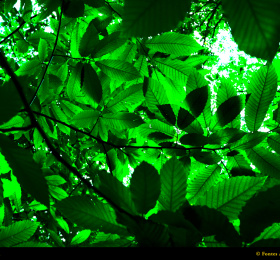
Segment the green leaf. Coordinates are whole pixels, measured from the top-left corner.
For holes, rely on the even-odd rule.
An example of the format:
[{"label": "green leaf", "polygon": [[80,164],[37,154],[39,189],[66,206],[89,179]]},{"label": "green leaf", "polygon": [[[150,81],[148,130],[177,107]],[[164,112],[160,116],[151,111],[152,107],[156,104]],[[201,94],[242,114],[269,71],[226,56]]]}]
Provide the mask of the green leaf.
[{"label": "green leaf", "polygon": [[62,10],[64,15],[68,17],[75,18],[82,17],[84,13],[84,8],[85,10],[84,3],[82,1],[78,0],[72,0],[70,1],[69,1],[65,4],[63,9]]},{"label": "green leaf", "polygon": [[7,13],[12,9],[15,4],[16,4],[17,0],[6,0],[4,6],[5,13]]},{"label": "green leaf", "polygon": [[252,148],[262,142],[268,135],[267,133],[263,132],[255,132],[253,133],[246,133],[241,139],[234,143],[227,145],[231,148],[229,149],[242,150]]},{"label": "green leaf", "polygon": [[101,60],[96,62],[95,64],[107,75],[113,79],[114,79],[118,80],[122,82],[127,81],[131,81],[136,79],[140,77],[139,73],[133,65],[127,62],[119,60],[111,60],[107,59],[105,60]]},{"label": "green leaf", "polygon": [[38,227],[39,223],[34,222],[29,220],[24,220],[22,221],[18,221],[13,224],[6,227],[0,231],[0,246],[3,247],[9,247],[25,241],[29,239],[35,232]]},{"label": "green leaf", "polygon": [[271,135],[267,138],[267,142],[270,147],[276,152],[280,155],[280,135]]},{"label": "green leaf", "polygon": [[79,48],[79,52],[82,57],[88,57],[97,45],[99,41],[98,32],[95,27],[94,25],[94,21],[95,20],[91,21],[86,30],[86,31],[82,37],[80,43]]},{"label": "green leaf", "polygon": [[216,105],[218,107],[224,102],[230,98],[236,96],[237,96],[237,92],[235,88],[233,87],[232,82],[228,79],[224,77],[221,78],[221,83],[218,90],[217,94],[217,98]]},{"label": "green leaf", "polygon": [[257,147],[246,150],[246,153],[251,162],[261,171],[263,175],[271,176],[272,177],[278,179],[280,179],[280,157],[277,155],[269,151],[263,147]]},{"label": "green leaf", "polygon": [[81,39],[81,27],[80,23],[76,23],[76,25],[72,31],[71,36],[70,48],[71,56],[76,58],[80,58],[81,57],[79,51],[79,46]]},{"label": "green leaf", "polygon": [[195,167],[191,169],[192,174],[189,175],[187,185],[187,197],[186,197],[191,204],[195,203],[197,199],[201,196],[213,186],[220,180],[221,167],[220,166],[216,164],[217,165],[210,165],[206,167],[200,168]]},{"label": "green leaf", "polygon": [[242,154],[239,154],[229,157],[228,158],[227,168],[232,170],[230,171],[231,175],[232,176],[255,176],[255,174],[252,170],[249,163],[248,162],[244,157]]},{"label": "green leaf", "polygon": [[144,99],[142,91],[142,84],[138,84],[136,85],[132,85],[126,89],[122,91],[117,91],[117,94],[110,99],[106,105],[106,108],[112,112],[126,111],[129,108],[133,105]]},{"label": "green leaf", "polygon": [[[223,0],[222,3],[224,12],[230,27],[231,27],[233,37],[241,50],[252,56],[271,61],[277,52],[279,45],[279,36],[278,32],[280,27],[280,21],[278,18],[280,7],[280,3],[276,0],[270,0],[266,1],[258,0],[253,1],[247,0]],[[240,14],[237,17],[236,13]]]},{"label": "green leaf", "polygon": [[63,189],[59,187],[53,186],[50,185],[49,187],[49,191],[50,193],[54,198],[58,200],[62,200],[68,197],[68,194]]},{"label": "green leaf", "polygon": [[189,66],[185,63],[179,60],[174,59],[174,60],[169,59],[157,58],[154,62],[159,70],[166,76],[179,84],[181,84],[185,85],[188,79],[188,77],[191,72],[191,67]]},{"label": "green leaf", "polygon": [[69,231],[69,227],[66,221],[62,218],[58,217],[57,219],[56,217],[56,220],[61,228],[68,234],[69,234],[70,230]]},{"label": "green leaf", "polygon": [[152,215],[148,219],[157,223],[165,225],[169,225],[168,226],[173,243],[172,246],[179,247],[188,247],[192,246],[193,247],[202,240],[202,236],[200,232],[194,227],[191,222],[184,218],[183,214],[179,211],[173,212],[165,210],[162,210]]},{"label": "green leaf", "polygon": [[182,129],[182,130],[189,126],[195,119],[195,117],[188,111],[181,107],[180,108],[178,114],[177,120],[177,124],[178,128]]},{"label": "green leaf", "polygon": [[90,234],[91,234],[91,230],[85,229],[87,230],[83,230],[78,233],[78,234],[73,237],[71,241],[71,245],[75,245],[80,244],[89,238]]},{"label": "green leaf", "polygon": [[144,123],[144,122],[141,117],[135,114],[131,113],[121,112],[117,112],[119,113],[112,113],[104,114],[102,118],[101,117],[102,122],[103,122],[112,128],[118,129],[120,130],[132,128],[136,127]]},{"label": "green leaf", "polygon": [[[279,247],[280,245],[280,239],[266,239],[262,240],[259,240],[251,244],[249,247],[259,247],[257,248],[264,247]],[[264,251],[262,251],[262,257],[263,255],[268,256],[276,256],[279,254],[272,252],[273,253],[268,253]]]},{"label": "green leaf", "polygon": [[32,59],[22,64],[19,69],[15,72],[17,76],[22,76],[26,75],[30,76],[32,75],[39,74],[39,72],[41,69],[41,63],[40,61],[36,59]]},{"label": "green leaf", "polygon": [[205,107],[208,99],[209,94],[208,93],[208,85],[206,85],[206,86],[198,88],[190,92],[186,97],[186,102],[191,112],[194,116],[194,117],[198,117],[201,114]]},{"label": "green leaf", "polygon": [[172,125],[175,125],[176,123],[176,117],[172,108],[170,104],[166,104],[164,105],[157,105],[158,110],[159,109],[161,113],[167,121],[169,123]]},{"label": "green leaf", "polygon": [[245,109],[245,121],[247,126],[250,131],[257,131],[261,126],[264,120],[268,110],[270,104],[275,96],[277,89],[277,75],[273,66],[268,66],[262,67],[254,74],[248,87],[248,92],[251,93]]},{"label": "green leaf", "polygon": [[215,131],[215,130],[218,126],[223,127],[234,120],[240,113],[243,109],[245,104],[243,96],[239,95],[240,96],[235,96],[231,97],[222,103],[218,108],[215,114],[214,113],[213,121],[211,121],[211,123],[210,127],[211,131]]},{"label": "green leaf", "polygon": [[122,26],[122,31],[124,36],[127,37],[135,36],[136,37],[144,37],[156,35],[156,34],[168,31],[176,27],[179,21],[182,21],[190,7],[191,3],[190,1],[176,0],[175,2],[171,2],[167,0],[155,1],[151,0],[143,1],[139,0],[131,1],[126,0],[124,6],[124,10]]},{"label": "green leaf", "polygon": [[163,91],[162,90],[163,87],[161,83],[151,78],[148,78],[148,87],[147,91],[145,95],[145,99],[147,103],[147,105],[151,112],[153,112],[153,113],[158,111],[158,105],[168,104],[168,98],[165,92]]},{"label": "green leaf", "polygon": [[185,201],[187,184],[187,175],[183,166],[181,162],[177,160],[175,156],[174,156],[163,165],[160,172],[160,176],[161,190],[159,200],[160,205],[163,209],[175,212],[181,205]]},{"label": "green leaf", "polygon": [[[200,88],[207,86],[208,86],[208,83],[201,73],[199,73],[196,69],[191,67],[187,62],[181,62],[185,67],[187,66],[189,73],[188,71],[189,76],[187,79],[187,85],[185,81],[184,84],[186,84],[186,90],[187,94],[188,94],[194,90]],[[206,90],[201,90],[202,92]]]},{"label": "green leaf", "polygon": [[160,193],[160,179],[159,175],[154,167],[149,164],[143,161],[139,166],[136,167],[132,175],[130,182],[130,189],[132,197],[138,212],[142,214],[145,214],[151,209],[155,206]]},{"label": "green leaf", "polygon": [[145,45],[149,48],[153,50],[178,56],[188,56],[193,53],[198,51],[203,48],[190,36],[172,32],[168,32],[154,37],[146,42]]},{"label": "green leaf", "polygon": [[196,160],[200,162],[205,164],[212,165],[217,163],[221,161],[222,159],[218,154],[213,152],[214,151],[208,152],[194,151],[192,155]]},{"label": "green leaf", "polygon": [[72,117],[71,123],[75,125],[78,128],[92,128],[93,126],[101,115],[99,111],[95,110],[85,110],[81,112]]},{"label": "green leaf", "polygon": [[190,214],[194,218],[189,220],[192,221],[196,224],[198,229],[204,237],[207,237],[213,235],[215,236],[215,240],[219,242],[225,242],[229,246],[241,247],[242,243],[240,237],[238,233],[234,227],[229,221],[227,217],[220,212],[212,208],[204,206],[194,206],[187,208],[183,209],[183,213],[187,221],[190,217]]},{"label": "green leaf", "polygon": [[31,194],[36,200],[49,207],[49,198],[48,187],[46,181],[43,176],[42,172],[39,165],[35,163],[32,157],[32,154],[28,153],[24,148],[19,147],[7,137],[3,135],[0,135],[0,144],[1,152],[4,156],[21,186],[26,192]]},{"label": "green leaf", "polygon": [[226,129],[222,129],[214,133],[209,136],[208,140],[210,144],[227,144],[235,142],[242,138],[246,133],[241,130],[234,128],[224,128]]},{"label": "green leaf", "polygon": [[81,88],[81,72],[83,65],[80,61],[73,69],[71,72],[66,88],[66,91],[68,96],[71,101],[73,100],[77,97],[80,92]]},{"label": "green leaf", "polygon": [[208,145],[208,138],[205,136],[201,134],[195,133],[190,133],[185,135],[180,138],[180,142],[185,145],[197,146],[197,147],[206,145],[207,143]]},{"label": "green leaf", "polygon": [[244,242],[252,242],[254,238],[258,237],[263,230],[268,227],[274,223],[279,223],[280,207],[279,209],[280,197],[280,185],[275,186],[264,191],[260,192],[255,196],[250,199],[242,209],[242,211],[239,216],[240,222],[240,233],[242,237]]},{"label": "green leaf", "polygon": [[127,39],[120,38],[120,32],[113,32],[113,33],[109,35],[104,37],[101,41],[98,42],[94,49],[91,53],[91,56],[94,58],[99,58],[103,56],[104,55],[111,53],[126,43]]},{"label": "green leaf", "polygon": [[86,63],[83,65],[81,78],[83,83],[82,90],[94,101],[98,104],[99,104],[102,98],[102,94],[103,92],[101,83],[97,74],[90,64]]},{"label": "green leaf", "polygon": [[38,48],[39,58],[41,62],[44,62],[45,60],[48,56],[48,45],[46,40],[42,39],[40,39]]},{"label": "green leaf", "polygon": [[8,123],[8,121],[12,119],[18,113],[20,109],[23,105],[20,96],[19,96],[15,87],[12,81],[10,80],[1,87],[0,88],[0,126],[4,123]]},{"label": "green leaf", "polygon": [[60,212],[74,223],[83,227],[94,231],[98,229],[106,233],[115,233],[120,235],[127,234],[126,230],[116,222],[116,216],[114,212],[110,206],[96,199],[91,198],[87,197],[77,196],[73,196],[62,200],[56,203],[55,205]]},{"label": "green leaf", "polygon": [[136,214],[136,210],[135,207],[131,194],[130,189],[123,185],[123,183],[119,181],[115,176],[110,175],[106,172],[100,172],[98,175],[100,179],[100,182],[96,184],[101,192],[109,198],[117,205],[122,208],[126,211],[134,215]]},{"label": "green leaf", "polygon": [[263,185],[267,177],[257,177],[241,176],[237,176],[220,182],[216,185],[211,188],[207,191],[196,201],[196,205],[205,205],[211,208],[217,209],[217,210],[222,212],[225,215],[231,220],[237,219],[239,214],[246,203]]}]

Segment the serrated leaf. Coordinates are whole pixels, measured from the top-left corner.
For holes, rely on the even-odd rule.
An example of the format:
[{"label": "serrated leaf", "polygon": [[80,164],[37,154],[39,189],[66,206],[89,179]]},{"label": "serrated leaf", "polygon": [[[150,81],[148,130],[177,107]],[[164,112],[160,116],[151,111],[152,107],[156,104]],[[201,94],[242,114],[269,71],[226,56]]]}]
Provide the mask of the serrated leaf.
[{"label": "serrated leaf", "polygon": [[152,79],[153,78],[148,78],[147,81],[148,84],[146,93],[144,94],[147,105],[150,111],[153,112],[153,113],[158,111],[158,107],[156,106],[166,104],[168,103],[168,98],[165,92],[163,91],[162,90],[163,87],[161,83],[156,80]]},{"label": "serrated leaf", "polygon": [[75,125],[76,127],[81,128],[90,128],[95,124],[97,120],[100,116],[100,112],[96,110],[85,110],[77,114],[72,118],[71,123]]},{"label": "serrated leaf", "polygon": [[130,189],[133,202],[134,201],[137,211],[142,214],[145,214],[151,209],[155,206],[160,193],[160,179],[159,175],[154,167],[149,164],[143,161],[139,166],[136,167],[132,175],[130,182]]},{"label": "serrated leaf", "polygon": [[106,105],[107,109],[108,109],[113,112],[125,111],[126,110],[132,105],[144,99],[142,92],[142,84],[136,84],[138,85],[133,85],[122,91],[118,91],[116,95],[110,100],[108,102]]},{"label": "serrated leaf", "polygon": [[110,175],[106,172],[100,172],[98,176],[100,177],[101,182],[97,184],[100,191],[101,192],[108,197],[117,205],[122,208],[126,211],[134,215],[136,214],[136,211],[135,206],[132,200],[131,193],[128,187],[124,186],[122,182],[121,182],[115,177],[111,175]]},{"label": "serrated leaf", "polygon": [[[280,28],[280,22],[278,18],[280,7],[280,3],[276,0],[270,0],[266,1],[258,0],[253,1],[247,0],[223,0],[222,5],[230,27],[231,27],[233,37],[239,48],[248,54],[256,57],[271,61],[277,52],[279,45],[279,36],[278,32]],[[239,15],[235,16],[237,12]]]},{"label": "serrated leaf", "polygon": [[195,133],[190,133],[185,135],[180,138],[180,142],[185,145],[198,146],[203,146],[207,144],[208,144],[208,138],[205,136],[201,134]]},{"label": "serrated leaf", "polygon": [[80,244],[89,238],[90,234],[91,234],[91,230],[87,229],[88,230],[84,230],[80,231],[76,236],[75,234],[75,238],[74,236],[71,241],[71,245],[75,245]]},{"label": "serrated leaf", "polygon": [[175,125],[176,123],[176,117],[172,108],[170,104],[166,104],[162,105],[157,105],[157,107],[161,113],[167,121],[169,123],[172,125]]},{"label": "serrated leaf", "polygon": [[255,176],[255,174],[252,170],[249,163],[248,162],[241,153],[236,155],[228,157],[228,159],[227,168],[230,169],[231,176]]},{"label": "serrated leaf", "polygon": [[157,58],[154,62],[160,71],[166,76],[179,84],[181,84],[185,85],[188,79],[188,77],[191,72],[191,67],[187,65],[183,62],[179,60],[174,59],[174,60],[169,59]]},{"label": "serrated leaf", "polygon": [[104,123],[113,128],[121,130],[126,129],[133,128],[138,126],[144,123],[143,119],[139,116],[133,113],[119,112],[117,113],[112,113],[104,114],[102,118],[101,119]]},{"label": "serrated leaf", "polygon": [[264,175],[270,176],[277,179],[280,179],[280,157],[277,155],[269,151],[263,147],[256,147],[246,150],[246,152],[247,156],[250,160],[262,173]]},{"label": "serrated leaf", "polygon": [[38,227],[39,223],[33,222],[29,220],[24,220],[22,221],[18,221],[13,224],[6,227],[0,231],[0,246],[3,247],[9,247],[25,241],[29,239],[35,232]]},{"label": "serrated leaf", "polygon": [[206,85],[206,86],[198,88],[190,92],[186,97],[186,102],[192,114],[196,117],[197,117],[201,114],[204,109],[208,99],[209,94],[208,93],[208,85]]},{"label": "serrated leaf", "polygon": [[101,41],[98,42],[91,54],[92,57],[95,58],[99,58],[106,54],[111,53],[126,43],[127,39],[120,38],[120,32],[113,32],[113,33],[109,35],[104,37]]},{"label": "serrated leaf", "polygon": [[214,151],[208,152],[194,151],[192,155],[196,160],[200,162],[208,165],[212,165],[217,163],[221,161],[222,159],[222,157],[218,155],[219,154],[212,152]]},{"label": "serrated leaf", "polygon": [[86,30],[86,31],[82,37],[80,43],[79,48],[79,52],[82,57],[86,57],[89,56],[99,42],[98,32],[95,27],[94,24],[95,22],[93,21],[95,20],[91,21]]},{"label": "serrated leaf", "polygon": [[57,208],[64,216],[68,218],[74,223],[83,227],[94,231],[98,229],[106,233],[127,234],[126,229],[119,225],[116,221],[116,216],[114,212],[110,206],[96,199],[91,199],[88,197],[76,196],[72,196],[60,201],[55,204]]},{"label": "serrated leaf", "polygon": [[213,131],[219,127],[223,127],[234,120],[240,113],[244,107],[245,104],[243,96],[239,95],[241,96],[235,96],[231,97],[222,103],[218,108],[214,116],[210,126],[211,131]]},{"label": "serrated leaf", "polygon": [[159,200],[161,207],[165,210],[171,211],[175,212],[181,205],[185,201],[187,184],[187,175],[183,166],[181,162],[177,160],[175,156],[174,156],[163,165],[160,172],[160,176],[161,190]]},{"label": "serrated leaf", "polygon": [[42,39],[40,39],[38,47],[39,58],[41,62],[44,62],[45,60],[48,56],[48,45],[46,40]]},{"label": "serrated leaf", "polygon": [[193,53],[198,51],[203,48],[191,37],[192,36],[172,32],[168,32],[154,37],[146,42],[145,44],[147,47],[160,52],[171,54],[173,54],[177,56],[188,56]]},{"label": "serrated leaf", "polygon": [[58,200],[62,200],[68,197],[68,195],[62,188],[54,186],[49,186],[49,191],[50,193],[54,198]]},{"label": "serrated leaf", "polygon": [[216,185],[211,188],[207,191],[196,201],[196,205],[205,205],[211,208],[219,210],[231,220],[237,219],[239,214],[246,203],[263,185],[267,177],[256,177],[242,176],[232,177],[233,178],[223,180]]},{"label": "serrated leaf", "polygon": [[81,76],[83,84],[82,86],[82,90],[94,101],[98,104],[99,104],[102,98],[102,94],[103,92],[101,83],[97,74],[90,64],[86,63],[83,66],[82,70],[82,74]]},{"label": "serrated leaf", "polygon": [[3,135],[0,135],[0,144],[1,152],[4,156],[21,186],[26,192],[31,194],[36,200],[49,207],[49,198],[48,187],[46,181],[43,176],[40,166],[34,162],[31,154],[27,152],[24,148],[19,147],[14,143],[7,137]]},{"label": "serrated leaf", "polygon": [[191,169],[192,174],[189,175],[187,185],[187,197],[186,197],[190,203],[194,204],[199,197],[217,183],[220,179],[221,168],[220,166],[216,164],[217,165],[210,165],[207,167],[202,167],[198,169],[195,166],[195,169]]},{"label": "serrated leaf", "polygon": [[195,117],[188,111],[181,107],[180,108],[180,109],[178,113],[177,122],[177,124],[178,128],[182,129],[182,130],[189,126],[195,119]]},{"label": "serrated leaf", "polygon": [[133,65],[127,62],[119,60],[113,60],[106,59],[98,61],[95,64],[107,75],[113,79],[114,79],[118,80],[122,82],[127,81],[131,81],[136,79],[140,77],[139,73]]},{"label": "serrated leaf", "polygon": [[41,62],[39,60],[35,59],[31,60],[30,60],[22,64],[19,69],[15,72],[17,76],[22,76],[26,75],[30,76],[36,74],[40,74],[38,73],[41,69]]},{"label": "serrated leaf", "polygon": [[278,135],[271,135],[267,138],[267,142],[270,147],[276,152],[280,155],[280,136]]},{"label": "serrated leaf", "polygon": [[261,126],[264,119],[266,115],[270,104],[275,96],[277,89],[277,75],[273,66],[272,65],[268,66],[262,67],[254,74],[248,87],[248,92],[251,93],[245,109],[245,121],[247,126],[250,131],[257,131]]},{"label": "serrated leaf", "polygon": [[74,100],[78,95],[80,93],[81,87],[81,72],[83,64],[80,61],[74,68],[71,72],[66,88],[66,91],[68,96],[70,100]]},{"label": "serrated leaf", "polygon": [[171,2],[167,0],[155,1],[151,0],[143,1],[139,0],[131,1],[126,0],[124,6],[124,10],[122,26],[122,31],[124,36],[127,37],[135,36],[136,37],[144,37],[156,35],[156,34],[168,31],[176,27],[179,21],[183,20],[187,11],[189,10],[191,1],[176,0],[175,2]]},{"label": "serrated leaf", "polygon": [[262,142],[268,135],[267,133],[263,132],[256,132],[252,133],[246,133],[241,139],[234,143],[228,145],[231,149],[242,150],[252,148]]}]

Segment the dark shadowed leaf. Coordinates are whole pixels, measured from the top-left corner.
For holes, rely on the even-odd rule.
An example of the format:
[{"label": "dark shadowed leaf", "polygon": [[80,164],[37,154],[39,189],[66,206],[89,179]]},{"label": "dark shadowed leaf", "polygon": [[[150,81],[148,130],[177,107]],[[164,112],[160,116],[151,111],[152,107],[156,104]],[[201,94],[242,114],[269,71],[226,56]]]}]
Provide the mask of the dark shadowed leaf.
[{"label": "dark shadowed leaf", "polygon": [[144,37],[156,35],[156,34],[168,31],[176,27],[179,21],[182,21],[190,7],[191,1],[175,0],[175,2],[171,2],[167,0],[149,0],[143,1],[139,0],[129,1],[131,0],[126,0],[124,6],[124,11],[122,29],[123,35],[127,37],[135,36],[136,37]]},{"label": "dark shadowed leaf", "polygon": [[157,105],[157,107],[160,111],[161,113],[167,121],[169,123],[172,125],[175,125],[176,121],[176,117],[172,108],[170,104],[166,104],[164,105]]},{"label": "dark shadowed leaf", "polygon": [[161,185],[160,181],[160,177],[158,173],[155,168],[146,162],[142,162],[138,167],[136,167],[132,175],[130,189],[132,195],[132,199],[134,202],[138,212],[145,215],[148,211],[154,207],[159,196],[160,192]]},{"label": "dark shadowed leaf", "polygon": [[279,223],[280,209],[279,204],[280,206],[280,185],[275,186],[257,194],[256,196],[250,199],[242,209],[242,211],[239,216],[240,222],[240,233],[242,237],[245,242],[252,242],[254,238],[258,237],[262,231],[266,228],[270,226],[274,223]]},{"label": "dark shadowed leaf", "polygon": [[12,170],[22,188],[28,193],[32,195],[35,199],[43,204],[48,207],[50,206],[48,188],[47,183],[43,176],[43,174],[39,165],[39,164],[35,163],[33,159],[32,154],[28,152],[23,148],[19,147],[14,143],[7,137],[3,135],[0,135],[0,144],[1,152],[4,156]]},{"label": "dark shadowed leaf", "polygon": [[86,63],[83,66],[82,70],[84,70],[84,72],[81,77],[83,77],[82,82],[83,82],[82,89],[89,97],[97,103],[100,103],[102,96],[103,91],[102,90],[102,86],[99,78],[96,72],[92,67],[90,64]]}]

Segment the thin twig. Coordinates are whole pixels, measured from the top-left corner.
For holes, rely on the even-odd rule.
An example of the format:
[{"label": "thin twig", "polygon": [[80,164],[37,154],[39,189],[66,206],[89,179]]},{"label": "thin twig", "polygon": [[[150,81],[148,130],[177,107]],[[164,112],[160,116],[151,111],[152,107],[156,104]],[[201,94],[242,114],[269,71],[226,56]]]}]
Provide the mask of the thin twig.
[{"label": "thin twig", "polygon": [[[55,42],[54,45],[51,56],[47,65],[45,69],[44,73],[40,82],[35,92],[31,101],[30,102],[29,106],[31,106],[33,103],[36,97],[38,92],[40,89],[43,82],[48,69],[52,61],[54,54],[58,41],[59,35],[62,19],[62,11],[61,12],[61,13],[59,21],[58,29]],[[62,1],[62,2],[61,11],[62,9],[62,7],[64,3],[64,1]]]}]

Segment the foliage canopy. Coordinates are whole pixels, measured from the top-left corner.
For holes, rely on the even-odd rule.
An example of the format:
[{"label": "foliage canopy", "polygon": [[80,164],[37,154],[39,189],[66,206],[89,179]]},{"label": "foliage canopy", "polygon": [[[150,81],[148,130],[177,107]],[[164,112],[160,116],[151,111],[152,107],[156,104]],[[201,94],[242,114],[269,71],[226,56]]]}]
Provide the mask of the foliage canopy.
[{"label": "foliage canopy", "polygon": [[[276,0],[214,0],[210,1],[196,0],[120,0],[116,1],[92,0],[72,0],[42,1],[20,0],[20,8],[15,8],[16,0],[5,0],[0,3],[1,26],[0,77],[0,247],[68,247],[83,246],[92,247],[161,246],[166,247],[207,246],[279,246],[280,198],[280,124],[278,81],[280,66],[277,56],[280,37],[280,2]],[[229,28],[239,49],[265,63],[247,77],[240,72],[237,77],[215,77],[204,68],[214,65],[216,60],[206,43],[215,41],[218,30]],[[202,35],[203,43],[197,42],[194,37],[195,30]],[[245,86],[239,84],[240,77]]]}]

